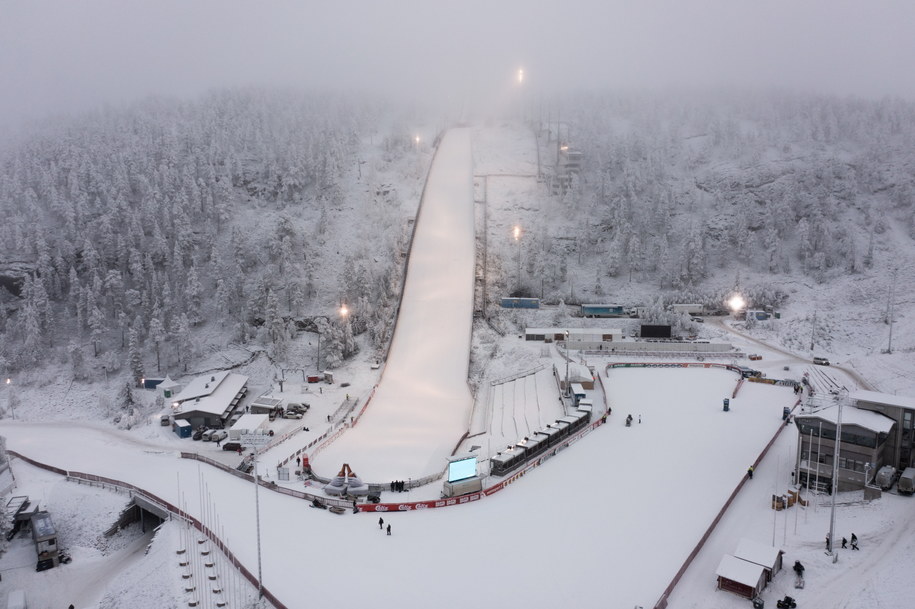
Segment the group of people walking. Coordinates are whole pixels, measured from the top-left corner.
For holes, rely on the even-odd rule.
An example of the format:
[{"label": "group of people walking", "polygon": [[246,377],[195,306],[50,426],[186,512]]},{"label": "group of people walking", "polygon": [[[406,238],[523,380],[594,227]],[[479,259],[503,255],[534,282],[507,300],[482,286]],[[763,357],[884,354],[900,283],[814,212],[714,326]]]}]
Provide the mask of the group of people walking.
[{"label": "group of people walking", "polygon": [[392,481],[390,484],[390,488],[391,492],[404,492],[406,489],[405,482],[401,480],[402,481]]},{"label": "group of people walking", "polygon": [[[852,532],[850,542],[852,550],[859,550],[858,543],[858,539],[856,535]],[[841,545],[841,549],[848,549],[849,540],[842,536]],[[827,533],[826,540],[826,550],[829,551],[831,550],[831,541],[829,536]]]},{"label": "group of people walking", "polygon": [[[380,517],[378,522],[380,531],[381,530],[383,530],[385,526],[384,523],[383,517]],[[391,534],[391,526],[389,523],[386,528],[386,533],[389,537]]]}]

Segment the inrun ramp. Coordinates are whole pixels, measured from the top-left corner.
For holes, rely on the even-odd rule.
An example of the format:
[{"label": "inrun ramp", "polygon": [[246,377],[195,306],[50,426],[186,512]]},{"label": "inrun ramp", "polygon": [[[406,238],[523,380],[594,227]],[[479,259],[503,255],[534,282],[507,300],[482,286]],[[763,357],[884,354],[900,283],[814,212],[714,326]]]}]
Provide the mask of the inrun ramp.
[{"label": "inrun ramp", "polygon": [[471,133],[469,129],[453,129],[441,141],[429,175],[419,213],[407,271],[401,308],[384,374],[367,409],[355,426],[313,457],[312,466],[322,475],[331,476],[348,462],[361,479],[374,483],[419,478],[440,471],[467,427],[473,400],[467,383],[472,326],[475,254]]}]

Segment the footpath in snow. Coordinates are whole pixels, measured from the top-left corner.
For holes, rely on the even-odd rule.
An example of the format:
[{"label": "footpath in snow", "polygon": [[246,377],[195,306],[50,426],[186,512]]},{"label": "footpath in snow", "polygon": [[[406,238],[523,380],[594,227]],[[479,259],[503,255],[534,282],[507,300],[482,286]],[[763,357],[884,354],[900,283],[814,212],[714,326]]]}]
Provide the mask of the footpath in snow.
[{"label": "footpath in snow", "polygon": [[363,415],[341,437],[313,456],[312,467],[323,476],[332,476],[347,462],[364,481],[385,483],[394,479],[418,478],[440,472],[466,429],[473,400],[467,382],[472,323],[474,279],[474,225],[471,135],[469,128],[448,131],[438,148],[420,206],[397,325],[383,376]]}]

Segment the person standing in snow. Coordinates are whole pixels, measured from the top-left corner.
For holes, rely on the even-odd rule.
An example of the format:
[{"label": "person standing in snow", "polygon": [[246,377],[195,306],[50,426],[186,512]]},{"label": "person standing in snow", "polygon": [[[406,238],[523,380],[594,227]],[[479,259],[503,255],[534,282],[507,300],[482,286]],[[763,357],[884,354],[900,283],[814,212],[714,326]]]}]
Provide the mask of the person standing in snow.
[{"label": "person standing in snow", "polygon": [[380,517],[378,522],[380,531],[382,528],[383,530],[384,521],[382,517]]},{"label": "person standing in snow", "polygon": [[392,525],[388,524],[386,530],[387,535],[390,536],[391,534],[391,526]]},{"label": "person standing in snow", "polygon": [[851,539],[851,548],[854,550],[859,550],[858,545],[858,540],[857,536],[853,533],[852,532]]},{"label": "person standing in snow", "polygon": [[754,470],[753,466],[752,465],[748,468],[747,473],[749,479],[752,479]]}]

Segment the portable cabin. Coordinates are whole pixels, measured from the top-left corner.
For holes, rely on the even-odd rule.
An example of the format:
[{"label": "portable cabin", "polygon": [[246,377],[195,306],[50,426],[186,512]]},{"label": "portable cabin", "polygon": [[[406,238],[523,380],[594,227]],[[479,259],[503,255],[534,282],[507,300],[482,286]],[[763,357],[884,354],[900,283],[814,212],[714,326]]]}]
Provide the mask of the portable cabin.
[{"label": "portable cabin", "polygon": [[504,476],[514,469],[523,461],[524,455],[524,450],[516,446],[512,446],[498,453],[490,459],[490,474],[494,476]]},{"label": "portable cabin", "polygon": [[501,308],[515,308],[536,309],[540,309],[540,300],[536,298],[503,297],[501,300]]},{"label": "portable cabin", "polygon": [[725,555],[720,562],[716,571],[717,581],[717,589],[726,590],[751,600],[758,597],[765,586],[766,576],[763,566],[730,555]]},{"label": "portable cabin", "polygon": [[267,427],[269,423],[269,415],[263,414],[244,414],[229,430],[229,440],[234,441],[238,441],[242,435],[247,434],[266,433]]},{"label": "portable cabin", "polygon": [[192,436],[193,429],[189,421],[182,419],[173,419],[172,428],[175,434],[180,438],[188,438]]},{"label": "portable cabin", "polygon": [[580,313],[582,317],[623,317],[626,313],[626,308],[620,305],[598,304],[582,304],[580,307]]},{"label": "portable cabin", "polygon": [[516,444],[517,447],[525,452],[525,461],[541,453],[547,447],[546,437],[533,435],[525,438]]},{"label": "portable cabin", "polygon": [[572,414],[561,418],[557,421],[569,423],[569,435],[573,434],[582,428],[587,424],[588,420],[587,414],[583,412],[577,411]]},{"label": "portable cabin", "polygon": [[46,568],[56,567],[58,563],[58,553],[57,534],[52,522],[49,512],[41,511],[33,515],[31,519],[31,528],[33,540],[36,545],[37,556],[40,564],[43,561],[50,561],[45,564]]},{"label": "portable cabin", "polygon": [[535,437],[542,437],[542,443],[546,445],[546,447],[552,446],[558,442],[559,436],[559,429],[555,428],[549,425],[545,428],[534,433]]},{"label": "portable cabin", "polygon": [[260,396],[253,401],[248,407],[248,412],[252,414],[269,414],[281,406],[283,399],[273,398],[264,396]]},{"label": "portable cabin", "polygon": [[571,393],[575,399],[576,405],[582,399],[586,398],[586,393],[584,387],[579,383],[570,383]]},{"label": "portable cabin", "polygon": [[561,419],[558,419],[548,426],[558,430],[557,438],[555,440],[557,443],[562,441],[569,435],[570,429],[570,423]]}]

